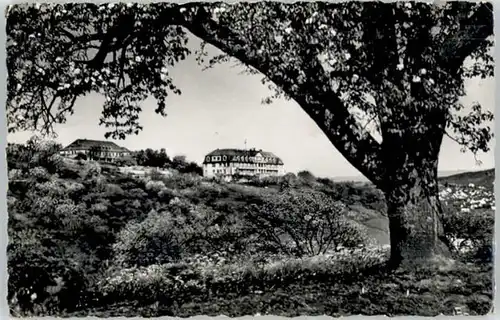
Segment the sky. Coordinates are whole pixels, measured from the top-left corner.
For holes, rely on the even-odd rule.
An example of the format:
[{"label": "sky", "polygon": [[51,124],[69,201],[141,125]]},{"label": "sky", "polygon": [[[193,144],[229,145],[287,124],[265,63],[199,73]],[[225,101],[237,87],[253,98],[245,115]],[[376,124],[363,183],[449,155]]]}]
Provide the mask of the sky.
[{"label": "sky", "polygon": [[[182,91],[182,95],[170,95],[167,101],[167,116],[163,117],[153,112],[156,107],[154,99],[149,99],[144,102],[140,121],[144,128],[141,133],[114,142],[131,150],[136,150],[148,148],[157,149],[165,148],[169,156],[184,155],[190,160],[202,163],[205,154],[217,148],[245,148],[245,139],[247,148],[254,148],[272,152],[283,160],[287,172],[295,172],[307,169],[317,176],[328,177],[347,177],[360,175],[332,145],[317,126],[294,101],[277,100],[271,105],[261,105],[261,99],[269,96],[270,90],[260,82],[262,76],[241,75],[241,67],[235,67],[233,63],[225,63],[204,71],[197,63],[193,55],[170,70],[175,83]],[[75,106],[75,114],[69,117],[67,123],[55,126],[58,142],[67,145],[77,139],[89,139],[104,140],[106,128],[98,126],[104,98],[96,93],[77,99]],[[494,167],[494,151],[479,155],[482,165],[478,166],[472,152],[461,153],[459,145],[445,137],[440,153],[439,166],[440,171],[471,170],[480,170]],[[476,101],[482,104],[483,108],[494,111],[494,79],[471,79],[466,84],[467,95],[463,99],[464,103],[471,104]],[[24,143],[34,132],[19,132],[8,136],[8,142]],[[491,149],[495,146],[492,140]]]}]

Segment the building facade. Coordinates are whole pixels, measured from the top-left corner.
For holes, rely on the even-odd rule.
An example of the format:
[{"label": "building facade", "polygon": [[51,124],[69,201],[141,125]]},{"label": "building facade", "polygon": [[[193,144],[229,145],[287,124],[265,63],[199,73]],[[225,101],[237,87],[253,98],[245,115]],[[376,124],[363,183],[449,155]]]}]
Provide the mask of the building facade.
[{"label": "building facade", "polygon": [[221,177],[229,180],[235,176],[255,176],[260,177],[285,175],[284,165],[281,159],[272,153],[260,150],[252,149],[248,150],[230,149],[217,149],[206,155],[203,164],[203,175],[206,177]]},{"label": "building facade", "polygon": [[88,158],[96,161],[113,162],[117,159],[124,157],[132,156],[132,152],[127,149],[123,147],[119,146],[113,142],[109,141],[105,141],[82,139],[77,139],[72,143],[61,150],[60,153],[62,156],[73,158],[80,154],[84,155]]}]

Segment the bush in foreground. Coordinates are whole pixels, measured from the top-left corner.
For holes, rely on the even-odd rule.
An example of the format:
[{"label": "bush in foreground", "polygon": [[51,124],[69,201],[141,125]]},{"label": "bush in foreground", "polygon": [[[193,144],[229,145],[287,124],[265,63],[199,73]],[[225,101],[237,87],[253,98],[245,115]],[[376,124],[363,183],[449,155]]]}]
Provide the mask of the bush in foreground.
[{"label": "bush in foreground", "polygon": [[473,185],[465,186],[452,185],[442,189],[440,194],[443,204],[444,213],[442,218],[445,234],[449,242],[453,244],[457,255],[464,260],[478,260],[484,262],[493,262],[493,250],[495,209],[494,206],[495,201],[493,191],[482,186],[477,187]]},{"label": "bush in foreground", "polygon": [[185,317],[195,314],[238,316],[260,313],[287,316],[298,316],[302,314],[339,316],[356,314],[371,315],[411,315],[434,316],[440,314],[455,315],[459,312],[472,315],[486,314],[492,308],[492,279],[491,266],[485,265],[460,264],[423,268],[409,272],[404,270],[391,271],[383,267],[388,255],[384,249],[357,249],[351,251],[305,258],[288,259],[282,256],[264,257],[241,256],[238,261],[226,262],[215,257],[186,262],[117,270],[99,283],[99,291],[105,294],[104,299],[109,305],[102,308],[110,311],[110,306],[130,306],[113,314],[161,316],[165,315]]},{"label": "bush in foreground", "polygon": [[363,226],[347,218],[346,208],[342,203],[333,201],[324,194],[308,190],[302,191],[288,189],[276,195],[268,196],[262,205],[255,205],[249,210],[247,218],[250,224],[254,226],[254,232],[259,234],[265,246],[278,252],[299,256],[323,254],[343,247],[352,248],[368,244],[367,233]]},{"label": "bush in foreground", "polygon": [[380,249],[373,250],[362,250],[348,251],[329,256],[325,255],[299,259],[301,258],[290,259],[283,256],[271,257],[263,260],[261,256],[254,257],[240,256],[238,261],[228,262],[222,258],[200,259],[193,261],[122,269],[114,272],[100,283],[99,291],[105,294],[111,300],[141,300],[142,303],[169,300],[181,303],[199,296],[224,296],[230,294],[247,294],[257,290],[299,282],[314,280],[340,282],[347,282],[352,281],[372,268],[379,267],[387,258],[387,251]]}]

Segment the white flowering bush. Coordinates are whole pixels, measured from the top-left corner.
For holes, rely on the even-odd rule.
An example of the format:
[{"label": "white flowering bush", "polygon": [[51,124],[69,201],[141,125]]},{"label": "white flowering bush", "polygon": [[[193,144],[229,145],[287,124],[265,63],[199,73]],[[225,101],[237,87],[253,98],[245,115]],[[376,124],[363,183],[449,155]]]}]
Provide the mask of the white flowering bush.
[{"label": "white flowering bush", "polygon": [[8,171],[8,177],[9,181],[13,180],[22,179],[23,177],[23,175],[22,170],[18,169],[12,169]]},{"label": "white flowering bush", "polygon": [[63,184],[58,180],[54,179],[51,179],[51,180],[36,184],[34,189],[35,189],[38,194],[37,197],[44,196],[55,199],[59,198],[63,198],[67,196],[67,191]]},{"label": "white flowering bush", "polygon": [[493,190],[480,186],[475,186],[471,184],[467,186],[455,185],[448,186],[440,192],[440,196],[444,209],[444,214],[442,218],[446,236],[448,240],[459,254],[466,258],[474,258],[488,261],[492,259],[495,204]]},{"label": "white flowering bush", "polygon": [[164,182],[162,181],[155,180],[151,180],[146,183],[146,190],[151,191],[157,193],[161,191],[166,188]]},{"label": "white flowering bush", "polygon": [[86,161],[84,165],[80,172],[81,177],[84,179],[90,179],[94,178],[99,177],[102,171],[101,167],[98,162],[92,161]]},{"label": "white flowering bush", "polygon": [[48,180],[50,179],[50,175],[47,170],[43,167],[37,166],[39,167],[35,167],[29,170],[29,174],[30,178],[37,180]]},{"label": "white flowering bush", "polygon": [[30,166],[42,166],[49,170],[52,173],[56,172],[62,165],[62,157],[57,154],[61,147],[59,144],[54,141],[43,139],[37,136],[33,136],[28,140],[26,144],[27,152],[30,156],[29,162]]},{"label": "white flowering bush", "polygon": [[288,189],[276,195],[268,196],[261,205],[254,205],[248,214],[248,220],[254,227],[254,232],[258,233],[265,245],[278,252],[282,252],[298,256],[322,254],[343,247],[353,248],[366,245],[368,241],[367,233],[364,226],[346,218],[346,207],[340,202],[336,202],[322,193],[311,191],[300,191]]},{"label": "white flowering bush", "polygon": [[61,182],[64,187],[64,188],[68,194],[69,195],[76,195],[82,193],[85,189],[84,185],[80,183],[69,180],[62,180]]}]

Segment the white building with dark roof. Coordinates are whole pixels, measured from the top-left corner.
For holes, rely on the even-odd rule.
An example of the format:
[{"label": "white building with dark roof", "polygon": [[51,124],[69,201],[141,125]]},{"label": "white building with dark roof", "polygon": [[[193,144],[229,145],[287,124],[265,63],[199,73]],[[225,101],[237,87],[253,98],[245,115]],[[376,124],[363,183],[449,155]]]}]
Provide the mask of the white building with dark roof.
[{"label": "white building with dark roof", "polygon": [[217,149],[206,155],[203,164],[203,175],[206,177],[216,177],[231,178],[234,176],[256,176],[260,177],[285,175],[284,165],[281,159],[272,153],[267,151],[252,149],[248,150],[232,149]]},{"label": "white building with dark roof", "polygon": [[122,157],[131,156],[133,152],[123,147],[119,146],[113,142],[109,141],[105,141],[82,139],[78,139],[73,142],[61,150],[60,154],[67,157],[75,157],[79,154],[83,154],[92,159],[98,161],[113,162],[117,159]]}]

